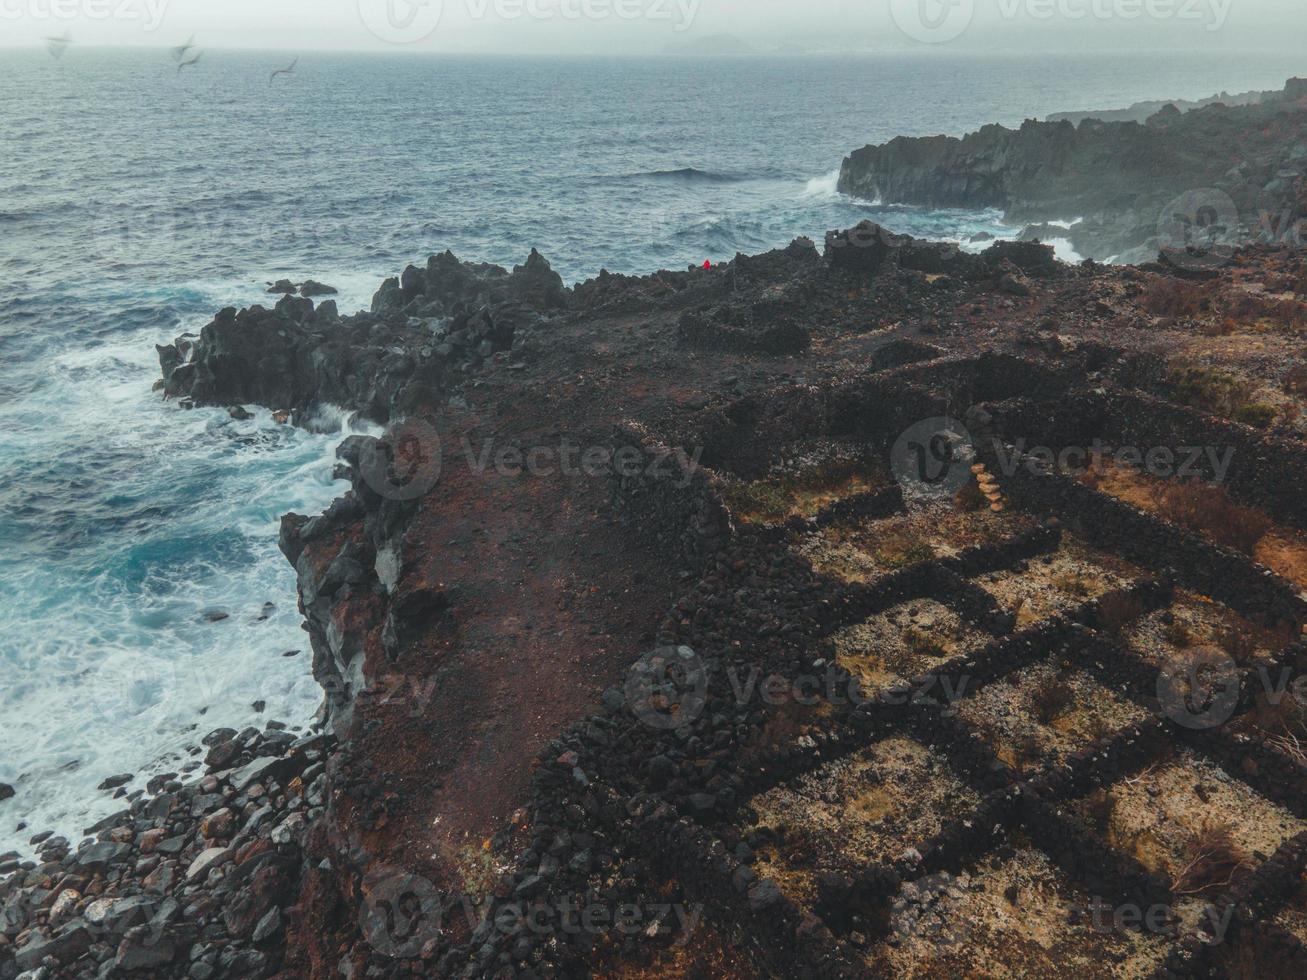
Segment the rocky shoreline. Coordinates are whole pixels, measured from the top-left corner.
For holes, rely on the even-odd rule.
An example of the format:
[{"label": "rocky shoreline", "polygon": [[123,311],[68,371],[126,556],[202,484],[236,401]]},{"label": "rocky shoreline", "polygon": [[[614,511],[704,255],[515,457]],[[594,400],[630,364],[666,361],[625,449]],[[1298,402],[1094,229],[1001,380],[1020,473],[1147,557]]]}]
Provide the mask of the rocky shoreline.
[{"label": "rocky shoreline", "polygon": [[[1000,243],[975,256],[866,225],[763,255],[639,278],[604,275],[568,290],[537,253],[512,272],[440,255],[382,285],[369,312],[341,318],[332,304],[284,296],[273,309],[224,310],[199,335],[159,348],[165,397],[223,407],[254,401],[302,419],[328,400],[392,426],[384,440],[351,436],[337,451],[352,490],[319,517],[285,516],[280,547],[297,570],[300,598],[325,699],[320,732],[217,731],[204,740],[206,775],[191,784],[161,778],[81,842],[34,838],[41,861],[19,863],[1,884],[0,979],[133,975],[195,977],[579,976],[617,962],[665,964],[688,948],[729,976],[763,969],[859,976],[851,951],[751,867],[766,839],[706,833],[748,796],[773,722],[767,709],[712,707],[690,730],[648,726],[625,671],[647,649],[721,651],[705,665],[715,677],[733,663],[787,676],[821,667],[810,658],[832,626],[869,607],[1016,562],[1050,547],[1047,532],[889,578],[874,592],[831,584],[732,512],[722,485],[725,473],[758,473],[775,446],[842,411],[889,428],[917,413],[909,385],[880,408],[864,368],[907,376],[935,358],[1013,353],[1108,384],[1148,376],[1154,319],[1139,308],[1139,282],[1167,282],[1178,270],[1063,266],[1040,244]],[[538,473],[476,474],[470,455],[444,452],[445,470],[414,494],[391,473],[408,430],[420,457],[471,433],[491,431],[519,451],[557,437],[559,426],[632,453],[633,466],[565,484]],[[536,608],[527,590],[494,597],[504,576],[560,560],[580,577],[581,589],[549,589]],[[624,906],[663,914],[632,932],[574,929],[576,909]],[[1303,271],[1300,256],[1273,250],[1243,254],[1243,269]],[[520,730],[551,691],[551,671],[571,691],[544,724]],[[828,518],[896,511],[903,499],[842,503]],[[507,631],[529,656],[522,668],[505,661],[488,631]],[[546,518],[560,507],[587,515],[552,544]],[[572,652],[605,638],[627,641],[594,667]],[[536,932],[496,924],[529,906],[543,917]],[[820,743],[803,738],[773,764],[799,766]],[[595,525],[621,534],[611,545],[573,547]],[[425,924],[395,927],[392,907],[403,898]],[[471,565],[459,560],[461,538],[486,535]],[[988,629],[1007,632],[990,601],[975,613]],[[442,825],[461,822],[461,845],[440,839]],[[764,951],[731,937],[774,935]],[[464,676],[489,656],[491,674],[469,682]],[[480,733],[502,727],[503,755]],[[521,676],[525,701],[499,688]],[[486,778],[507,792],[482,800]],[[500,602],[512,602],[517,619],[500,619]],[[692,931],[706,902],[713,921]],[[623,582],[605,593],[589,582]]]},{"label": "rocky shoreline", "polygon": [[[866,146],[844,159],[838,184],[840,191],[869,200],[934,208],[1001,209],[1010,223],[1030,225],[1022,238],[1067,238],[1082,257],[1139,264],[1167,249],[1183,250],[1192,244],[1300,243],[1307,207],[1307,80],[1294,78],[1280,91],[1251,102],[1201,104],[1183,111],[1169,102],[1143,120],[1104,121],[1091,114],[1041,122],[1029,120],[1016,130],[992,124],[963,137],[897,138],[881,146]],[[1044,226],[1053,221],[1079,222],[1069,229]]]},{"label": "rocky shoreline", "polygon": [[296,899],[308,829],[322,818],[327,802],[326,764],[336,741],[324,733],[293,734],[275,721],[262,730],[216,730],[204,738],[204,776],[184,783],[175,773],[153,778],[145,790],[119,794],[130,807],[86,829],[81,845],[42,832],[31,839],[38,860],[7,859],[0,887],[0,974],[6,977],[100,977],[125,974],[206,978],[271,976],[279,970],[284,958],[284,931]]},{"label": "rocky shoreline", "polygon": [[[275,282],[276,306],[221,310],[201,332],[158,347],[162,396],[185,406],[263,406],[298,424],[329,403],[387,427],[384,437],[349,436],[336,452],[350,490],[319,516],[285,515],[278,544],[293,568],[324,706],[311,731],[219,730],[204,738],[202,777],[160,776],[77,842],[36,835],[37,861],[0,857],[0,980],[137,976],[210,978],[569,977],[592,975],[867,976],[872,946],[912,946],[888,927],[887,911],[925,908],[925,876],[956,871],[1006,826],[1030,835],[1079,877],[1129,896],[1170,897],[1172,884],[1087,842],[1050,800],[1127,774],[1179,731],[1163,718],[1095,741],[1060,770],[1034,774],[999,756],[932,698],[840,699],[856,680],[839,656],[834,633],[888,611],[922,624],[922,602],[946,605],[986,642],[939,668],[988,684],[1048,653],[1090,659],[1121,638],[1107,626],[1109,599],[1139,618],[1174,602],[1177,580],[1296,640],[1307,623],[1307,589],[1290,562],[1270,567],[1070,479],[984,478],[994,521],[1021,512],[1006,538],[968,539],[937,553],[916,540],[871,576],[832,574],[829,530],[917,515],[897,485],[871,485],[840,451],[882,460],[913,425],[945,415],[963,417],[990,450],[1034,432],[1053,445],[1106,431],[1118,442],[1233,444],[1241,450],[1228,493],[1289,533],[1303,529],[1304,385],[1294,370],[1307,320],[1307,261],[1284,243],[1180,255],[1150,253],[1139,266],[1066,265],[1038,242],[999,242],[977,255],[865,224],[763,254],[639,277],[606,274],[568,288],[537,251],[512,270],[436,254],[382,284],[368,311],[342,317],[323,283]],[[1001,206],[1032,221],[1072,202],[1096,217],[1104,250],[1178,178],[1142,180],[1126,211],[1113,203],[1133,173],[1105,167],[1127,145],[1183,160],[1186,175],[1219,177],[1202,144],[1177,150],[1198,131],[1207,141],[1270,126],[1229,191],[1253,207],[1287,202],[1262,179],[1293,152],[1307,117],[1297,95],[1236,109],[1211,106],[1130,126],[1029,124],[1016,134],[993,126],[963,141],[897,141],[846,160],[844,189],[936,206]],[[980,801],[974,813],[855,875],[823,874],[810,907],[795,899],[762,858],[794,843],[756,823],[757,794],[888,733],[906,734],[962,772]],[[1156,575],[1025,627],[984,587],[1053,559],[1066,528]],[[1268,747],[1208,747],[1265,796],[1305,812],[1307,784]],[[1228,905],[1279,909],[1307,860],[1307,838],[1289,838]],[[741,673],[830,683],[818,710],[732,696],[726,683]],[[1249,404],[1194,402],[1169,361],[1239,376]],[[1151,977],[1212,976],[1210,945],[1188,934]],[[1126,690],[1148,672],[1129,661],[1112,682]],[[1300,644],[1276,652],[1286,670],[1304,666]]]}]

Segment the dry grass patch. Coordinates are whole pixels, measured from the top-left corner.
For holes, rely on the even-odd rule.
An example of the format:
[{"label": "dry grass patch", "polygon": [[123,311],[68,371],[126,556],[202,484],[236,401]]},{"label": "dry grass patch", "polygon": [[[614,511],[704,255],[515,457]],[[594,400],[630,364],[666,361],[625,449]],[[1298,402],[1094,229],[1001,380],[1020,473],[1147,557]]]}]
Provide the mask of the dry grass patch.
[{"label": "dry grass patch", "polygon": [[1211,896],[1231,887],[1251,874],[1254,866],[1251,858],[1235,839],[1233,825],[1227,821],[1210,820],[1203,823],[1186,838],[1182,847],[1183,866],[1174,877],[1173,892],[1178,896]]},{"label": "dry grass patch", "polygon": [[1266,664],[1293,639],[1288,630],[1276,631],[1252,623],[1226,607],[1210,599],[1185,590],[1179,590],[1169,608],[1152,612],[1130,623],[1120,634],[1122,640],[1146,662],[1160,667],[1194,649],[1215,648],[1242,666],[1251,667]]},{"label": "dry grass patch", "polygon": [[1284,841],[1307,828],[1307,823],[1266,799],[1210,761],[1184,748],[1168,759],[1110,788],[1115,804],[1101,827],[1102,812],[1084,799],[1071,806],[1088,831],[1104,843],[1138,860],[1150,871],[1164,873],[1189,897],[1203,897],[1227,878],[1243,874],[1246,860],[1252,867],[1273,853]]},{"label": "dry grass patch", "polygon": [[1147,719],[1146,712],[1098,683],[1090,674],[1080,670],[1063,671],[1043,662],[1017,672],[1002,681],[989,684],[959,703],[959,716],[980,731],[1001,761],[1024,773],[1034,773],[1056,765],[1091,744]]},{"label": "dry grass patch", "polygon": [[1252,556],[1258,544],[1275,523],[1261,511],[1233,503],[1223,488],[1200,483],[1167,484],[1158,487],[1155,493],[1153,510],[1165,520],[1201,533],[1221,545]]},{"label": "dry grass patch", "polygon": [[759,850],[755,868],[759,877],[770,878],[795,902],[809,908],[816,899],[817,876],[824,872],[854,873],[873,863],[887,863],[938,833],[949,821],[963,816],[980,802],[977,794],[959,781],[946,761],[913,739],[892,736],[848,757],[835,761],[750,801],[758,819],[744,834],[760,831],[772,842]]},{"label": "dry grass patch", "polygon": [[785,463],[764,479],[750,482],[739,481],[729,484],[722,493],[726,503],[736,517],[749,523],[774,524],[796,516],[813,517],[827,506],[840,500],[886,487],[891,482],[882,465],[868,456],[845,447],[822,447],[816,457]]},{"label": "dry grass patch", "polygon": [[1307,576],[1307,538],[1296,532],[1278,527],[1270,516],[1257,509],[1239,504],[1232,500],[1224,488],[1200,482],[1175,482],[1151,476],[1129,466],[1107,463],[1088,471],[1079,478],[1082,483],[1177,525],[1198,533],[1218,544],[1254,557],[1264,550],[1266,558]]},{"label": "dry grass patch", "polygon": [[[1089,980],[1121,980],[1148,977],[1161,965],[1174,942],[1169,937],[1136,930],[1114,928],[1110,913],[1096,923],[1092,916],[1093,898],[1052,864],[1045,854],[1023,842],[1014,848],[981,858],[973,869],[945,882],[926,903],[897,906],[893,926],[898,942],[873,946],[865,958],[872,976],[915,978],[956,978],[1006,980],[1016,977],[1044,980],[1072,976]],[[1187,909],[1194,922],[1198,914]]]},{"label": "dry grass patch", "polygon": [[1121,589],[1143,577],[1143,573],[1119,559],[1094,551],[1068,535],[1064,535],[1062,546],[1057,552],[1033,559],[1023,570],[1006,571],[980,577],[976,582],[994,597],[1005,610],[1016,614],[1018,628],[1026,627],[1072,607]]},{"label": "dry grass patch", "polygon": [[950,608],[934,600],[925,599],[903,604],[836,633],[833,639],[838,664],[859,679],[864,694],[870,696],[875,691],[912,676],[932,673],[948,660],[988,643],[989,636],[962,619]]}]

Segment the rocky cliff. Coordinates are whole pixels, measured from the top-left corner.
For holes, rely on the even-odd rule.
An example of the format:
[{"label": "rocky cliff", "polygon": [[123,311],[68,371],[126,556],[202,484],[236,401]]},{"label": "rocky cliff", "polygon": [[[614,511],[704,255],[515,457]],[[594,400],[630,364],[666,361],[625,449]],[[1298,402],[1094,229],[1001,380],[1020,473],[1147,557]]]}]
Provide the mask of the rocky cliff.
[{"label": "rocky cliff", "polygon": [[1103,122],[1136,122],[1141,123],[1171,105],[1183,113],[1218,103],[1233,107],[1277,100],[1283,95],[1281,90],[1271,91],[1252,91],[1232,94],[1225,92],[1199,100],[1152,100],[1135,103],[1123,109],[1092,110],[1052,113],[1045,117],[1045,121],[1052,122],[1069,121],[1076,125],[1087,119],[1094,119]]},{"label": "rocky cliff", "polygon": [[1307,80],[1293,78],[1276,98],[1236,108],[1217,103],[1185,113],[1169,105],[1143,122],[1027,122],[1016,130],[993,124],[963,137],[897,138],[883,145],[864,147],[843,160],[839,190],[865,199],[935,208],[999,208],[1015,223],[1084,219],[1069,235],[1081,254],[1103,260],[1135,249],[1132,260],[1148,260],[1165,248],[1191,244],[1185,231],[1197,225],[1221,239],[1282,238],[1305,213],[1303,177],[1307,170]]}]

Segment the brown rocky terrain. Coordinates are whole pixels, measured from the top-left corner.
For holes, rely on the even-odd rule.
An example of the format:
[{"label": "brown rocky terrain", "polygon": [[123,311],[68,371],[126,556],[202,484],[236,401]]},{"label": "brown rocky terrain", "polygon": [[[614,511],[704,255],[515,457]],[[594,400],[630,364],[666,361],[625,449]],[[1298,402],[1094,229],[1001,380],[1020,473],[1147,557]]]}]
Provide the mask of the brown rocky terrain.
[{"label": "brown rocky terrain", "polygon": [[1301,351],[1307,323],[1307,260],[1287,246],[1262,246],[1128,267],[1059,264],[1041,244],[1000,243],[977,256],[866,226],[703,270],[598,278],[567,289],[537,253],[513,271],[437,256],[383,286],[369,312],[341,318],[333,303],[286,296],[273,309],[225,310],[200,334],[159,349],[166,397],[224,406],[256,401],[300,419],[321,401],[350,407],[388,428],[380,438],[351,436],[338,453],[353,489],[322,516],[284,518],[281,547],[294,566],[325,702],[318,733],[213,733],[203,783],[157,785],[79,846],[43,840],[39,862],[11,858],[1,888],[0,977],[411,977],[914,976],[1289,977],[1306,965],[1307,720],[1294,683],[1307,667],[1307,455]]}]

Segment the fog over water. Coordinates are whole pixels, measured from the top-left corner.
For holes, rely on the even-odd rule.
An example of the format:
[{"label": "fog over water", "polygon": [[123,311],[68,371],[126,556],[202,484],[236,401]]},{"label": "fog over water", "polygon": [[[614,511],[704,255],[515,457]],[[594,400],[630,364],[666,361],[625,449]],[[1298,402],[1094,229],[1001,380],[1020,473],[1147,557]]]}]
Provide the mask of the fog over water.
[{"label": "fog over water", "polygon": [[881,52],[919,48],[1022,53],[1145,50],[1290,51],[1307,32],[1307,5],[1298,0],[221,0],[0,0],[0,46],[41,44],[46,37],[70,33],[77,43],[134,46],[177,46],[193,34],[210,47],[525,53],[651,54],[682,51],[827,53],[856,51]]}]

